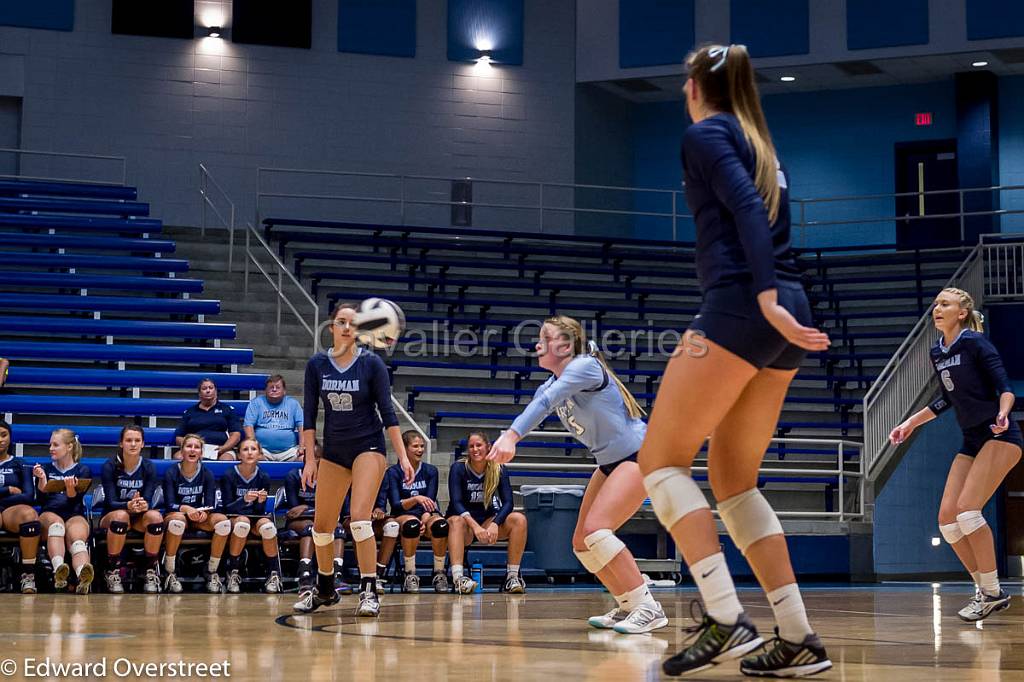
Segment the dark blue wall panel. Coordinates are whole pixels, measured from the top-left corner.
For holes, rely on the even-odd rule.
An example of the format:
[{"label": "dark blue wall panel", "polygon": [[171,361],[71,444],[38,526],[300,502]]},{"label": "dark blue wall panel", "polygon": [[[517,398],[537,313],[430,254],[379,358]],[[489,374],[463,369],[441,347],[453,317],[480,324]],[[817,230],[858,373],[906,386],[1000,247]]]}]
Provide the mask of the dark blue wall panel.
[{"label": "dark blue wall panel", "polygon": [[765,57],[807,54],[809,50],[809,19],[808,0],[773,0],[769,3],[762,0],[731,0],[730,8],[731,42],[746,45],[753,57]]},{"label": "dark blue wall panel", "polygon": [[8,0],[0,3],[0,25],[72,31],[74,24],[74,0]]},{"label": "dark blue wall panel", "polygon": [[416,0],[338,0],[338,51],[345,52],[406,57],[416,57]]},{"label": "dark blue wall panel", "polygon": [[[957,162],[960,187],[970,188],[995,186],[999,184],[998,113],[998,79],[993,73],[985,71],[955,73],[957,132]],[[980,234],[1000,232],[1000,221],[997,215],[971,215],[964,219],[965,241],[970,244],[975,243]],[[998,210],[1000,206],[1000,192],[971,192],[964,195],[964,212],[980,214]]]},{"label": "dark blue wall panel", "polygon": [[[524,19],[523,0],[448,0],[448,59],[454,61],[475,61],[479,55],[478,45],[483,41],[491,45],[491,59],[496,63],[520,66],[523,62],[523,27]],[[538,5],[538,12],[543,8]]]},{"label": "dark blue wall panel", "polygon": [[622,68],[675,64],[681,63],[694,44],[694,0],[619,0],[619,63]]},{"label": "dark blue wall panel", "polygon": [[929,23],[928,0],[902,0],[896,3],[889,0],[847,0],[847,46],[850,50],[879,48],[897,46],[927,44],[929,40]]},{"label": "dark blue wall panel", "polygon": [[1016,0],[966,0],[966,11],[967,35],[969,40],[975,40],[1010,37],[1024,36],[1024,4]]}]

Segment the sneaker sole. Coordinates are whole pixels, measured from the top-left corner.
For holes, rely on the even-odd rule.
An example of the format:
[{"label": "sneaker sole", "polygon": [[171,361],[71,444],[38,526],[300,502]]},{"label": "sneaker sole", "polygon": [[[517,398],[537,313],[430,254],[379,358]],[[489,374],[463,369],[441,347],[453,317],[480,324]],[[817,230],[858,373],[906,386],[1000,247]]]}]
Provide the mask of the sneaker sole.
[{"label": "sneaker sole", "polygon": [[374,618],[379,617],[379,610],[378,612],[357,610],[355,614],[358,617]]},{"label": "sneaker sole", "polygon": [[54,589],[66,589],[71,567],[65,563],[60,566],[54,573]]},{"label": "sneaker sole", "polygon": [[29,589],[25,589],[21,590],[21,594],[29,595],[38,593],[36,588],[27,588]]},{"label": "sneaker sole", "polygon": [[666,675],[678,677],[692,675],[706,670],[722,663],[740,658],[763,645],[764,641],[759,635],[751,640],[724,651],[717,656],[709,663],[703,666],[678,673],[671,673],[664,671]]},{"label": "sneaker sole", "polygon": [[616,621],[610,624],[602,621],[596,621],[592,619],[588,619],[588,625],[596,629],[601,630],[611,630],[621,621]]},{"label": "sneaker sole", "polygon": [[79,583],[76,589],[77,594],[85,595],[89,593],[92,582],[94,578],[94,570],[90,564],[87,564],[82,567],[81,573],[79,575]]},{"label": "sneaker sole", "polygon": [[668,625],[669,622],[666,616],[656,619],[642,628],[632,629],[619,629],[621,624],[617,624],[611,628],[617,633],[626,635],[635,634],[641,634],[648,633],[654,630],[662,628]]},{"label": "sneaker sole", "polygon": [[817,663],[786,668],[775,671],[754,671],[745,669],[741,666],[741,673],[746,676],[755,677],[792,678],[805,677],[823,672],[832,668],[832,664],[830,660],[826,660]]}]

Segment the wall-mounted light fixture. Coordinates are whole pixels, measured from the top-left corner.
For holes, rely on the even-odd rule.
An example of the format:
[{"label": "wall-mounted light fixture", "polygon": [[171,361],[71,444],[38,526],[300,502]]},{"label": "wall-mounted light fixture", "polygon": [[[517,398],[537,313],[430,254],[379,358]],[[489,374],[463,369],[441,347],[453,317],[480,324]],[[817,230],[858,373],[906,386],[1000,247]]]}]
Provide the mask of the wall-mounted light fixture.
[{"label": "wall-mounted light fixture", "polygon": [[210,26],[207,30],[208,37],[215,38],[220,38],[222,34],[222,30],[220,26]]}]

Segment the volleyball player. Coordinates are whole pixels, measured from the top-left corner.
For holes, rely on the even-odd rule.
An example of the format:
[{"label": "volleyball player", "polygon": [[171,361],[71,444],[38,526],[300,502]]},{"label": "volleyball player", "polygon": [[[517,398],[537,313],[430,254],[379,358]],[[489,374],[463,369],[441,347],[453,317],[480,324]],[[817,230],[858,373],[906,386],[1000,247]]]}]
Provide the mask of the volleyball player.
[{"label": "volleyball player", "polygon": [[828,336],[812,327],[810,308],[790,248],[790,223],[786,173],[779,164],[761,107],[749,56],[744,45],[700,47],[687,56],[686,105],[693,123],[684,134],[682,152],[687,200],[696,225],[696,265],[703,296],[701,309],[666,368],[638,460],[654,510],[680,547],[708,610],[695,630],[692,644],[662,665],[668,675],[692,673],[749,653],[764,643],[740,604],[721,549],[713,517],[704,494],[691,477],[690,466],[709,434],[709,479],[726,529],[751,566],[770,602],[778,627],[778,636],[767,643],[764,654],[743,659],[740,672],[755,676],[806,676],[832,667],[818,636],[811,630],[791,565],[781,523],[757,487],[758,469],[777,423],[788,388],[808,350],[821,351],[829,346]]},{"label": "volleyball player", "polygon": [[167,575],[164,586],[165,590],[172,593],[182,593],[182,586],[176,575],[176,556],[186,530],[211,532],[210,553],[206,568],[206,588],[208,593],[220,593],[224,588],[218,570],[231,530],[231,522],[224,514],[216,511],[216,498],[217,486],[214,473],[202,464],[205,442],[196,434],[186,434],[181,444],[182,459],[167,469],[163,481],[166,535],[164,566]]},{"label": "volleyball player", "polygon": [[7,422],[0,420],[0,525],[8,532],[18,534],[21,560],[20,591],[24,594],[35,594],[37,590],[35,578],[35,566],[41,534],[41,526],[37,512],[32,506],[34,499],[31,472],[16,458],[10,454],[11,436],[11,427]]},{"label": "volleyball player", "polygon": [[[31,473],[36,480],[37,492],[40,508],[39,520],[42,527],[42,538],[45,543],[51,563],[55,590],[62,591],[67,588],[70,568],[64,559],[66,551],[70,550],[71,562],[77,577],[76,593],[83,595],[88,594],[94,577],[94,569],[90,559],[88,543],[91,528],[85,516],[84,495],[76,489],[80,480],[92,480],[91,468],[81,463],[82,447],[76,434],[68,429],[57,429],[52,433],[49,445],[51,461],[41,465],[36,463]],[[49,481],[61,481],[64,488],[55,492],[45,492]]]},{"label": "volleyball player", "polygon": [[535,429],[554,410],[564,426],[591,451],[598,464],[585,492],[573,538],[573,550],[583,566],[603,583],[616,600],[617,606],[605,615],[591,617],[588,622],[596,628],[611,628],[623,634],[640,634],[666,626],[668,621],[661,606],[653,597],[630,551],[614,532],[632,516],[647,496],[636,460],[646,429],[642,420],[643,410],[607,363],[596,344],[587,342],[583,328],[577,320],[565,315],[545,319],[536,348],[540,366],[554,374],[536,390],[533,399],[523,412],[492,446],[487,458],[505,463],[513,459],[518,441]]},{"label": "volleyball player", "polygon": [[282,591],[279,563],[279,553],[276,524],[266,513],[266,503],[271,485],[270,476],[258,466],[262,453],[259,443],[252,437],[241,441],[239,448],[239,461],[220,478],[222,511],[230,517],[232,532],[228,545],[226,592],[239,593],[242,583],[239,567],[240,556],[250,535],[260,537],[268,576],[263,589],[268,593],[278,593]]},{"label": "volleyball player", "polygon": [[115,594],[125,592],[121,580],[122,557],[128,531],[133,530],[143,533],[144,569],[143,591],[154,595],[160,591],[160,581],[157,571],[158,556],[164,533],[163,515],[152,506],[159,481],[152,462],[140,456],[144,445],[144,433],[142,427],[128,424],[122,428],[117,453],[104,463],[101,476],[104,495],[103,512],[99,525],[107,530],[107,568],[104,575],[108,591]]},{"label": "volleyball player", "polygon": [[940,381],[941,395],[928,406],[919,411],[891,431],[890,440],[895,444],[903,442],[915,429],[952,406],[963,434],[963,443],[951,464],[939,509],[939,530],[975,581],[976,594],[958,614],[964,621],[978,621],[1009,607],[1011,597],[999,584],[992,532],[982,514],[981,510],[1021,458],[1022,436],[1019,426],[1008,418],[1015,402],[1015,396],[998,351],[983,334],[983,320],[969,293],[958,288],[946,288],[936,297],[932,311],[933,322],[940,335],[930,352],[931,362]]},{"label": "volleyball player", "polygon": [[413,472],[407,457],[391,400],[391,388],[386,366],[378,356],[362,349],[356,344],[356,306],[342,302],[331,312],[333,345],[327,352],[315,354],[307,364],[305,376],[303,448],[306,453],[313,452],[316,424],[320,402],[324,405],[324,438],[322,459],[305,457],[303,483],[317,486],[313,533],[318,569],[318,584],[293,606],[297,612],[309,613],[322,606],[335,604],[341,599],[333,587],[333,573],[330,569],[335,528],[343,500],[351,488],[351,507],[350,536],[354,542],[360,571],[360,602],[355,615],[373,617],[379,616],[380,604],[376,591],[375,546],[371,514],[386,468],[386,448],[381,429],[386,431],[407,481],[411,483]]},{"label": "volleyball player", "polygon": [[527,519],[522,513],[514,511],[511,481],[507,469],[495,461],[486,460],[492,444],[482,432],[471,432],[467,439],[467,456],[451,466],[448,482],[450,501],[447,513],[449,528],[449,549],[454,587],[459,594],[470,594],[478,584],[464,573],[465,548],[476,540],[490,546],[499,540],[508,539],[507,569],[502,591],[516,594],[525,592],[525,585],[518,573],[527,538]]},{"label": "volleyball player", "polygon": [[441,515],[437,499],[439,480],[437,467],[421,461],[425,450],[425,441],[416,430],[408,430],[401,434],[409,459],[415,473],[411,485],[403,481],[404,473],[398,464],[389,467],[385,476],[385,487],[392,515],[400,526],[401,542],[404,558],[404,577],[402,591],[408,593],[418,593],[420,585],[416,570],[416,550],[421,537],[430,540],[433,552],[433,568],[432,585],[436,593],[448,593],[450,589],[445,572],[445,555],[447,547],[448,523]]},{"label": "volleyball player", "polygon": [[[316,485],[303,486],[301,468],[293,468],[287,473],[284,484],[286,495],[285,499],[288,509],[285,516],[286,527],[299,536],[299,557],[298,578],[299,592],[304,593],[312,589],[314,584],[313,563],[315,555],[312,539],[313,518],[315,510]],[[344,536],[335,530],[333,570],[335,590],[341,594],[351,594],[352,589],[344,580],[343,558],[344,546]],[[348,501],[347,498],[342,510],[342,516],[349,516]],[[320,457],[320,449],[317,448],[314,456]]]}]

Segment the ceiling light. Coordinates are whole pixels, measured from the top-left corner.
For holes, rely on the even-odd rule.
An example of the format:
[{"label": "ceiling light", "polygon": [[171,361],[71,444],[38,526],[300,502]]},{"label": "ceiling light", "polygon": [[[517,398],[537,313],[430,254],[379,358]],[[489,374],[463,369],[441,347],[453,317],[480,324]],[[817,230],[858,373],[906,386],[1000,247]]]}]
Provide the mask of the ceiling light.
[{"label": "ceiling light", "polygon": [[983,67],[988,65],[988,61],[980,60],[981,61],[976,61],[972,63],[973,68],[974,67]]},{"label": "ceiling light", "polygon": [[783,76],[779,79],[783,82],[793,82],[797,79],[793,76]]}]

